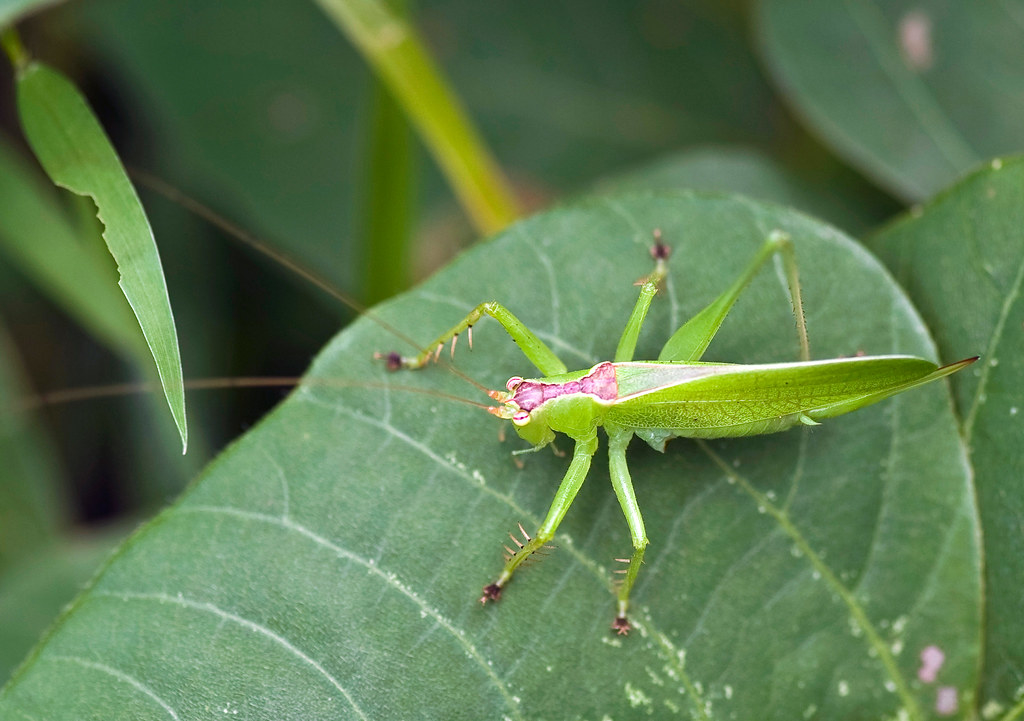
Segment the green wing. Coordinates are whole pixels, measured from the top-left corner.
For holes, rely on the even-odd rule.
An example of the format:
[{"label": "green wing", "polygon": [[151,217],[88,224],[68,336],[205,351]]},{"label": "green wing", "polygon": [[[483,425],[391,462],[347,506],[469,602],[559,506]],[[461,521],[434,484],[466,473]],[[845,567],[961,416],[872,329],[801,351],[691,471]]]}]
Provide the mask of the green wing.
[{"label": "green wing", "polygon": [[[635,363],[618,364],[619,398],[608,411],[606,422],[634,429],[649,442],[674,436],[711,438],[762,434],[783,430],[800,422],[811,423],[852,411],[909,389],[941,378],[971,363],[971,359],[940,368],[930,361],[910,356],[877,356],[832,360],[760,365]],[[639,433],[640,429],[661,430],[652,434]]]}]

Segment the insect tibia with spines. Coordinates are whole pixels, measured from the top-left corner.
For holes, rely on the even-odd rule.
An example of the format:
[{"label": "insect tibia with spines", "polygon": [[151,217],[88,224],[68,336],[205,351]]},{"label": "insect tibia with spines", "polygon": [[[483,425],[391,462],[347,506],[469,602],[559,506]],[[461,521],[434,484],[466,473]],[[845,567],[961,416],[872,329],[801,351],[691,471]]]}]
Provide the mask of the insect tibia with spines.
[{"label": "insect tibia with spines", "polygon": [[[555,375],[566,372],[567,368],[558,357],[517,318],[499,302],[487,301],[479,304],[458,323],[440,336],[417,355],[409,357],[399,355],[394,352],[385,354],[377,353],[375,357],[387,359],[387,368],[392,370],[421,368],[433,361],[437,361],[444,346],[450,342],[453,356],[457,337],[464,332],[468,334],[470,348],[472,348],[471,328],[485,315],[492,317],[500,323],[510,335],[519,340],[519,345],[545,375]],[[391,363],[396,355],[397,363]]]},{"label": "insect tibia with spines", "polygon": [[525,568],[537,562],[547,556],[550,551],[554,550],[554,546],[548,545],[542,546],[538,548],[531,553],[525,554],[524,550],[533,538],[526,532],[521,522],[518,526],[518,528],[523,540],[519,540],[514,533],[507,534],[517,549],[510,548],[507,544],[503,546],[504,552],[503,557],[507,565],[518,555],[524,553],[524,557],[520,562],[521,567]]},{"label": "insect tibia with spines", "polygon": [[516,548],[503,544],[505,567],[496,581],[485,586],[480,601],[483,605],[490,600],[496,601],[500,599],[502,591],[511,579],[515,570],[521,567],[525,568],[543,559],[555,547],[546,543],[553,537],[553,533],[538,532],[537,537],[531,537],[520,522],[517,526],[522,540],[513,533],[508,534]]},{"label": "insect tibia with spines", "polygon": [[522,524],[518,523],[518,528],[523,540],[521,542],[512,531],[508,533],[509,537],[518,550],[513,550],[507,545],[502,546],[505,550],[504,559],[508,564],[533,538],[526,532]]}]

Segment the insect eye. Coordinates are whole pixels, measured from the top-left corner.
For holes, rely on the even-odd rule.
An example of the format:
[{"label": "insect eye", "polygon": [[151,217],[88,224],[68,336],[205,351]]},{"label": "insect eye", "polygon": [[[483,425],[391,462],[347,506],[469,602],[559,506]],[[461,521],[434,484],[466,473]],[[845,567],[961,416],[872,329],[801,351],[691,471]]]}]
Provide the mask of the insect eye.
[{"label": "insect eye", "polygon": [[507,381],[506,386],[508,391],[513,391],[523,382],[523,378],[519,377],[512,377]]},{"label": "insect eye", "polygon": [[520,426],[525,425],[529,422],[530,418],[530,413],[527,411],[521,411],[516,412],[512,417],[513,423]]}]

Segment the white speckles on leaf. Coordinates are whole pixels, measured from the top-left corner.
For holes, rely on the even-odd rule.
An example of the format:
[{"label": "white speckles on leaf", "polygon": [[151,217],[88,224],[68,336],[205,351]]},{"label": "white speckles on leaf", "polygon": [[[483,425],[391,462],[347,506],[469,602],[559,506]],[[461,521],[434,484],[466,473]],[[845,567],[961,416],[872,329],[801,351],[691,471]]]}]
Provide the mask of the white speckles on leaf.
[{"label": "white speckles on leaf", "polygon": [[652,682],[657,686],[664,686],[665,684],[664,680],[658,675],[649,667],[645,667],[645,670]]},{"label": "white speckles on leaf", "polygon": [[624,689],[628,700],[631,706],[635,708],[642,706],[650,707],[652,702],[650,697],[640,689],[633,686],[630,682],[626,682]]},{"label": "white speckles on leaf", "polygon": [[994,700],[990,700],[981,708],[981,717],[987,721],[994,719],[1002,715],[1005,707],[999,702]]}]

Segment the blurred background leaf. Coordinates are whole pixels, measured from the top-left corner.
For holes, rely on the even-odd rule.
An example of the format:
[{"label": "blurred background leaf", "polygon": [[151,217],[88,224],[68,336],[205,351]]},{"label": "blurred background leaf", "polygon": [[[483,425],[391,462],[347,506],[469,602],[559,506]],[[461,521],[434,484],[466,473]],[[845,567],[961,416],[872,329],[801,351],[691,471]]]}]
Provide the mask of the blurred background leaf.
[{"label": "blurred background leaf", "polygon": [[61,1],[62,0],[0,0],[0,28],[4,27],[15,22],[23,16],[42,10]]},{"label": "blurred background leaf", "polygon": [[863,172],[908,201],[925,199],[983,161],[998,154],[1021,151],[1024,140],[1024,4],[1014,0],[966,3],[956,0],[808,3],[797,0],[758,0],[758,30],[765,59],[780,89],[818,136]]},{"label": "blurred background leaf", "polygon": [[853,234],[858,234],[875,226],[881,219],[879,205],[857,202],[855,183],[841,173],[831,178],[812,178],[786,166],[766,153],[744,145],[701,147],[669,155],[633,170],[614,175],[599,182],[596,188],[597,192],[621,192],[627,190],[689,188],[721,192],[735,192],[799,209],[809,214],[823,219]]},{"label": "blurred background leaf", "polygon": [[[51,544],[58,535],[67,513],[59,486],[59,471],[54,462],[53,449],[32,416],[17,410],[21,400],[22,382],[17,353],[4,327],[0,324],[0,456],[4,459],[3,480],[0,484],[0,577],[17,560]],[[26,646],[18,649],[23,653]]]}]

